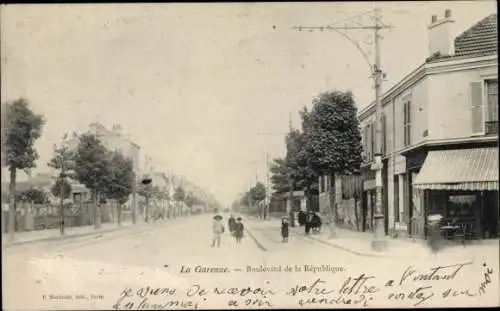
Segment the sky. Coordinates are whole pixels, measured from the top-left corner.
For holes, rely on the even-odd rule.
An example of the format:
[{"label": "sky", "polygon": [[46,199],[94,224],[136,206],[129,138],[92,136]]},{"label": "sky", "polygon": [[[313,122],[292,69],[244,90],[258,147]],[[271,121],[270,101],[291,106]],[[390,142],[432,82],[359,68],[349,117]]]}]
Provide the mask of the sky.
[{"label": "sky", "polygon": [[[43,136],[35,143],[40,156],[34,173],[48,171],[46,163],[52,154],[52,147],[67,132],[84,132],[90,122],[98,120],[109,128],[114,124],[121,124],[124,131],[142,148],[142,152],[151,156],[156,169],[166,172],[170,169],[212,193],[222,204],[228,204],[257,180],[266,183],[266,151],[271,159],[285,155],[284,134],[288,131],[290,120],[294,127],[300,127],[299,111],[304,106],[310,107],[313,98],[324,90],[352,90],[359,110],[374,100],[374,93],[367,63],[356,46],[337,33],[330,31],[317,32],[295,31],[292,26],[353,26],[355,22],[366,24],[373,23],[370,14],[362,14],[374,8],[373,2],[294,3],[84,4],[2,5],[1,10],[2,102],[22,97],[28,98],[34,112],[42,114],[47,121],[43,129]],[[395,27],[382,33],[381,52],[382,69],[387,75],[383,88],[388,89],[420,64],[428,55],[428,25],[433,14],[443,17],[445,9],[452,9],[455,37],[488,14],[496,13],[496,1],[446,1],[418,2],[378,2],[384,23]],[[366,30],[351,30],[346,33],[372,60],[374,56],[373,33]],[[7,174],[2,169],[2,180],[6,180]],[[344,21],[360,14],[358,18]]]}]

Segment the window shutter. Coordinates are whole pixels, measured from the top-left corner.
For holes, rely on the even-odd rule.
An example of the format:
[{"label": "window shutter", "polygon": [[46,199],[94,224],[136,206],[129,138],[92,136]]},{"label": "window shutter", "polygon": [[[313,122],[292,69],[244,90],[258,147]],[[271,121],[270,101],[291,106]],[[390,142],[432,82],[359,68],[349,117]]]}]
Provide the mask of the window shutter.
[{"label": "window shutter", "polygon": [[482,87],[481,82],[471,82],[470,85],[471,105],[472,127],[472,134],[483,133],[483,114],[482,91]]},{"label": "window shutter", "polygon": [[407,110],[407,106],[406,102],[403,102],[403,146],[406,146],[407,144]]},{"label": "window shutter", "polygon": [[498,120],[498,104],[499,106],[498,99],[498,80],[491,80],[487,81],[487,106],[488,108],[486,116],[486,122],[497,122]]},{"label": "window shutter", "polygon": [[412,140],[411,137],[411,101],[410,99],[407,103],[407,144],[410,145]]}]

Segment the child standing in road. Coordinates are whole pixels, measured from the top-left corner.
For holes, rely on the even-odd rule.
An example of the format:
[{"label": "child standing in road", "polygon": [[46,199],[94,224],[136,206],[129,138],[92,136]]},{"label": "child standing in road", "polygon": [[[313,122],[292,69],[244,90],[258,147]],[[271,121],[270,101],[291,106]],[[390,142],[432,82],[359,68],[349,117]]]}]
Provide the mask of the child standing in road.
[{"label": "child standing in road", "polygon": [[288,242],[289,230],[289,226],[288,221],[286,217],[284,217],[282,218],[281,227],[281,233],[283,241],[284,242]]},{"label": "child standing in road", "polygon": [[241,217],[238,217],[235,226],[235,235],[236,241],[237,243],[241,243],[242,237],[243,237],[244,225],[243,225]]},{"label": "child standing in road", "polygon": [[224,227],[222,221],[222,216],[218,215],[217,214],[214,218],[213,224],[212,226],[214,237],[213,235],[213,240],[212,247],[215,247],[216,242],[217,243],[217,247],[220,247],[221,241],[221,236],[224,231]]},{"label": "child standing in road", "polygon": [[229,230],[232,236],[234,236],[235,231],[235,227],[236,221],[234,217],[232,216],[234,215],[230,215],[230,217],[228,221],[228,224]]}]

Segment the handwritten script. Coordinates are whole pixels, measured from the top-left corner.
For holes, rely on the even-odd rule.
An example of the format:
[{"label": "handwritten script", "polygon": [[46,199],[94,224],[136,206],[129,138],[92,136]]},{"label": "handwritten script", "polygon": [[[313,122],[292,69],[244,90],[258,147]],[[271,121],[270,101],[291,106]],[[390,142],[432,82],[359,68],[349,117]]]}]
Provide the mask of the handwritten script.
[{"label": "handwritten script", "polygon": [[[480,266],[479,272],[471,269],[473,262],[467,262],[442,266],[438,265],[425,269],[418,269],[412,266],[407,267],[395,278],[387,279],[364,273],[335,277],[329,274],[293,284],[275,279],[275,284],[268,280],[257,286],[222,286],[194,283],[186,288],[144,286],[135,288],[127,287],[120,292],[113,306],[114,310],[142,310],[153,309],[158,310],[211,308],[215,305],[222,309],[282,307],[285,301],[288,307],[308,308],[321,307],[356,307],[395,306],[405,307],[428,306],[437,301],[443,305],[446,300],[457,298],[470,298],[485,295],[491,287],[495,271],[485,263]],[[469,281],[463,283],[464,271],[473,271],[477,277],[475,281],[467,275]]]}]

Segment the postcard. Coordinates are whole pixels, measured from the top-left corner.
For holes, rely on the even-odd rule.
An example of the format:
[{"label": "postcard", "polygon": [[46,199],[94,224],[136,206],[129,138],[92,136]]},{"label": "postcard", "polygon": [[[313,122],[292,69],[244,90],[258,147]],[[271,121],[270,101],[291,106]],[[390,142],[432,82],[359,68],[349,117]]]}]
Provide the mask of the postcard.
[{"label": "postcard", "polygon": [[495,1],[351,2],[93,4],[5,4],[0,7],[2,135],[2,304],[4,310],[74,310],[293,309],[475,307],[500,306],[498,128],[498,31]]}]

